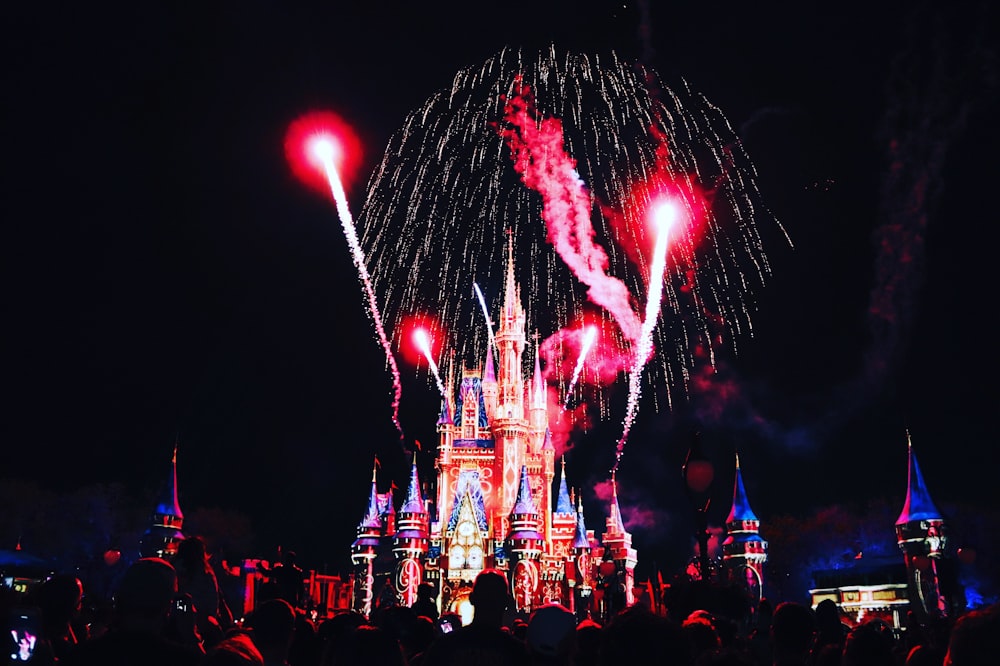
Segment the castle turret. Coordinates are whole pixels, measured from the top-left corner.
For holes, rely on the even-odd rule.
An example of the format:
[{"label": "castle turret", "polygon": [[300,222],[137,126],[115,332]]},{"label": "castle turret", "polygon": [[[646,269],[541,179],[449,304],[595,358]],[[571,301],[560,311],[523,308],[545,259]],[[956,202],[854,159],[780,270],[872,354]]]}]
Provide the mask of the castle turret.
[{"label": "castle turret", "polygon": [[549,539],[552,544],[552,554],[561,559],[573,561],[573,555],[572,550],[577,520],[576,511],[569,494],[566,476],[565,457],[561,462],[561,471],[559,485],[555,499],[555,505],[551,521],[551,534]]},{"label": "castle turret", "polygon": [[759,519],[752,510],[746,495],[738,453],[737,456],[732,507],[726,520],[727,536],[722,545],[723,557],[723,566],[727,577],[731,582],[744,588],[755,601],[760,601],[762,593],[764,564],[767,560],[767,542],[759,535]]},{"label": "castle turret", "polygon": [[397,515],[396,523],[397,529],[393,537],[393,552],[397,562],[394,584],[398,597],[403,605],[410,606],[417,600],[417,589],[423,578],[423,561],[429,547],[429,516],[422,496],[415,452],[414,451],[409,483],[406,498]]},{"label": "castle turret", "polygon": [[[632,535],[625,530],[618,498],[615,473],[612,472],[611,482],[612,492],[609,515],[606,521],[606,529],[602,536],[605,560],[613,561],[615,566],[618,590],[624,597],[624,605],[628,606],[634,603],[634,568],[637,562],[637,552],[632,546]],[[621,610],[617,605],[614,610]]]},{"label": "castle turret", "polygon": [[539,573],[538,561],[542,553],[543,536],[539,531],[539,514],[532,496],[527,467],[522,465],[519,486],[516,502],[510,517],[511,530],[507,537],[508,551],[513,564],[512,581],[516,610],[530,612],[536,604],[536,591],[538,587]]},{"label": "castle turret", "polygon": [[908,465],[907,493],[903,509],[895,525],[898,544],[906,559],[911,607],[922,620],[949,616],[951,601],[942,584],[942,576],[951,564],[947,560],[947,531],[945,522],[932,500],[926,486],[912,446],[910,435],[907,431]]},{"label": "castle turret", "polygon": [[591,542],[593,538],[593,534],[587,530],[581,497],[577,496],[575,510],[575,526],[573,540],[571,546],[572,566],[567,569],[567,577],[570,582],[570,596],[571,610],[580,617],[587,617],[591,609],[593,594],[594,578]]},{"label": "castle turret", "polygon": [[177,460],[178,442],[175,441],[171,463],[171,471],[152,516],[152,525],[143,535],[140,541],[140,557],[157,557],[169,559],[176,553],[179,544],[185,537],[181,530],[184,517],[179,505],[177,481]]},{"label": "castle turret", "polygon": [[375,592],[374,562],[377,557],[383,534],[384,526],[379,504],[379,495],[377,491],[376,474],[377,465],[373,465],[371,487],[367,510],[357,529],[357,535],[351,547],[351,559],[354,566],[354,586],[352,592],[352,609],[368,617],[371,613]]}]

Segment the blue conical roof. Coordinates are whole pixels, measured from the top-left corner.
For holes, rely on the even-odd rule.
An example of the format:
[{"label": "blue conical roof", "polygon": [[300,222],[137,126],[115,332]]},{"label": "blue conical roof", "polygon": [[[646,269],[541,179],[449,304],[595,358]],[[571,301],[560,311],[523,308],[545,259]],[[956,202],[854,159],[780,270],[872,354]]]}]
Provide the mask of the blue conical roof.
[{"label": "blue conical roof", "polygon": [[537,514],[538,512],[532,497],[528,476],[527,467],[522,464],[518,493],[515,505],[513,511],[514,514]]},{"label": "blue conical roof", "polygon": [[416,459],[416,454],[414,451],[409,484],[406,500],[400,510],[400,513],[426,513],[425,507],[421,492]]},{"label": "blue conical roof", "polygon": [[577,514],[576,529],[573,544],[573,548],[590,548],[590,543],[587,534],[582,503],[582,499],[578,498],[577,503],[576,516]]},{"label": "blue conical roof", "polygon": [[561,475],[556,504],[556,513],[567,514],[574,514],[574,508],[569,495],[566,479],[565,464],[565,460],[563,457]]},{"label": "blue conical roof", "polygon": [[367,510],[364,517],[359,527],[366,528],[381,528],[381,517],[379,507],[376,477],[377,464],[373,464],[373,469],[370,495]]},{"label": "blue conical roof", "polygon": [[734,485],[734,490],[733,503],[729,515],[727,519],[727,523],[747,521],[760,521],[754,513],[749,504],[746,494],[740,466],[739,458],[737,453],[736,458],[736,475]]},{"label": "blue conical roof", "polygon": [[909,434],[907,433],[909,466],[908,473],[908,485],[905,503],[896,525],[901,525],[909,522],[925,520],[942,520],[940,513],[933,502],[927,489],[913,449]]}]

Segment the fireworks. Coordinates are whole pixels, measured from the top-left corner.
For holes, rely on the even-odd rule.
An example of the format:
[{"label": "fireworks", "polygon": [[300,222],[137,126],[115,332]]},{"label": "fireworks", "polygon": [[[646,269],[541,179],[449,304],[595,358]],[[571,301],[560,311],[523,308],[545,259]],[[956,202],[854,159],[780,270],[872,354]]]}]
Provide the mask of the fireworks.
[{"label": "fireworks", "polygon": [[563,404],[564,410],[568,405],[569,401],[578,380],[583,369],[586,357],[592,346],[596,338],[597,330],[595,326],[588,326],[583,334],[583,340],[580,346],[580,352],[570,381],[566,391],[566,395]]},{"label": "fireworks", "polygon": [[[698,94],[667,89],[653,72],[623,63],[618,58],[544,52],[532,57],[508,48],[479,66],[458,72],[449,88],[439,91],[413,112],[392,138],[370,182],[358,222],[393,338],[401,343],[407,319],[433,312],[441,323],[429,332],[468,366],[481,364],[492,329],[476,325],[483,293],[503,294],[505,232],[515,241],[515,268],[530,326],[545,337],[539,349],[547,383],[561,383],[574,374],[583,336],[565,333],[595,321],[601,334],[578,387],[604,420],[617,406],[611,399],[624,374],[663,387],[666,404],[686,392],[691,371],[700,357],[711,364],[717,347],[749,333],[754,291],[764,284],[770,271],[757,227],[763,213],[751,163],[722,112]],[[657,229],[647,221],[653,204],[668,195],[681,209],[664,256],[662,281],[654,261]],[[623,424],[626,435],[639,404],[630,400]],[[475,284],[478,300],[462,295],[459,285]]]},{"label": "fireworks", "polygon": [[[372,281],[367,269],[365,256],[360,244],[339,171],[337,161],[342,164],[358,159],[357,149],[353,147],[356,142],[346,126],[333,113],[326,112],[315,114],[308,114],[292,123],[287,133],[285,142],[286,154],[294,172],[308,184],[315,185],[316,173],[322,174],[333,198],[351,253],[353,262],[366,293],[369,310],[392,373],[394,388],[392,419],[402,442],[404,435],[399,419],[399,406],[401,395],[401,381],[399,372],[383,322]],[[348,143],[348,148],[341,147],[341,143]]]}]

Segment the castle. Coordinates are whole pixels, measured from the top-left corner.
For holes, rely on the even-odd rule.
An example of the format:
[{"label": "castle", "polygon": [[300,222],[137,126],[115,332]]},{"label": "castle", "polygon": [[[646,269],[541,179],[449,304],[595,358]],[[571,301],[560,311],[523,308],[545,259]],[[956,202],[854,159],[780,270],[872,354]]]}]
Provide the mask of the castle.
[{"label": "castle", "polygon": [[433,584],[441,609],[470,617],[469,593],[476,574],[489,567],[506,572],[517,611],[526,612],[548,602],[558,602],[582,615],[633,602],[634,569],[638,555],[624,526],[613,475],[608,518],[599,539],[586,527],[581,498],[568,490],[564,460],[560,461],[558,486],[555,482],[557,463],[548,419],[546,387],[536,347],[532,374],[525,379],[526,319],[514,273],[512,248],[508,248],[504,295],[494,346],[487,348],[483,368],[464,369],[457,385],[450,376],[438,419],[435,497],[423,498],[415,455],[406,496],[398,512],[394,508],[391,492],[379,494],[374,471],[367,512],[358,527],[352,550],[354,577],[353,609],[368,615],[378,595],[376,561],[384,540],[391,539],[394,562],[390,585],[399,604],[411,605],[421,582]]},{"label": "castle", "polygon": [[[311,575],[308,595],[319,607],[351,608],[368,616],[382,601],[411,606],[422,583],[432,585],[440,610],[459,613],[467,623],[473,613],[468,598],[477,573],[491,567],[506,572],[516,611],[526,613],[546,603],[559,602],[579,615],[604,618],[636,601],[635,571],[638,555],[623,521],[614,473],[604,530],[599,536],[586,527],[581,496],[569,491],[564,458],[558,464],[549,426],[547,391],[536,346],[530,378],[525,379],[526,319],[514,273],[512,248],[508,248],[504,295],[495,344],[487,348],[483,368],[464,369],[458,384],[449,376],[436,425],[438,438],[432,496],[425,499],[414,453],[405,497],[397,511],[392,491],[378,492],[377,468],[373,470],[367,508],[351,547],[352,575],[344,582],[338,577]],[[905,573],[886,585],[848,577],[851,572],[814,572],[818,586],[810,591],[814,606],[824,599],[832,599],[845,615],[883,614],[898,627],[901,609],[910,608],[923,618],[955,615],[962,602],[947,548],[947,526],[931,500],[909,440],[909,470],[906,501],[895,527]],[[731,509],[725,523],[726,536],[721,545],[720,579],[742,586],[754,598],[761,599],[768,543],[759,535],[760,522],[749,505],[737,456]],[[182,539],[183,516],[177,499],[176,444],[170,478],[142,542],[143,556],[171,557]],[[247,595],[247,608],[252,608],[255,595]]]}]

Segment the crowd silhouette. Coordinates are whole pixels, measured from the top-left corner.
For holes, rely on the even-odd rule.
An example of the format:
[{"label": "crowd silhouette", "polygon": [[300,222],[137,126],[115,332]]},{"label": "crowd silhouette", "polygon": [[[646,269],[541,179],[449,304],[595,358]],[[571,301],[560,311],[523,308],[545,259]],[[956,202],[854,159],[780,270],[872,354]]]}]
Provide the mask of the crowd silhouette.
[{"label": "crowd silhouette", "polygon": [[85,585],[75,575],[54,575],[22,594],[2,587],[5,616],[18,610],[25,619],[37,618],[36,629],[11,629],[10,662],[66,666],[113,665],[300,666],[595,666],[663,664],[669,666],[983,666],[1000,664],[1000,604],[968,610],[954,618],[920,623],[911,612],[899,631],[875,617],[849,628],[833,602],[823,601],[814,608],[798,602],[761,600],[747,617],[730,617],[726,612],[689,603],[655,608],[641,602],[619,609],[602,622],[575,614],[560,604],[544,604],[525,617],[513,612],[509,583],[503,571],[488,569],[477,575],[468,597],[474,613],[465,627],[457,614],[439,612],[428,589],[422,590],[412,608],[391,602],[379,605],[369,616],[347,610],[320,619],[305,609],[293,556],[267,572],[276,579],[281,566],[288,567],[287,586],[246,613],[231,611],[220,588],[201,537],[187,537],[171,559],[143,557],[128,566],[113,592],[113,604],[103,611],[85,608]]}]

